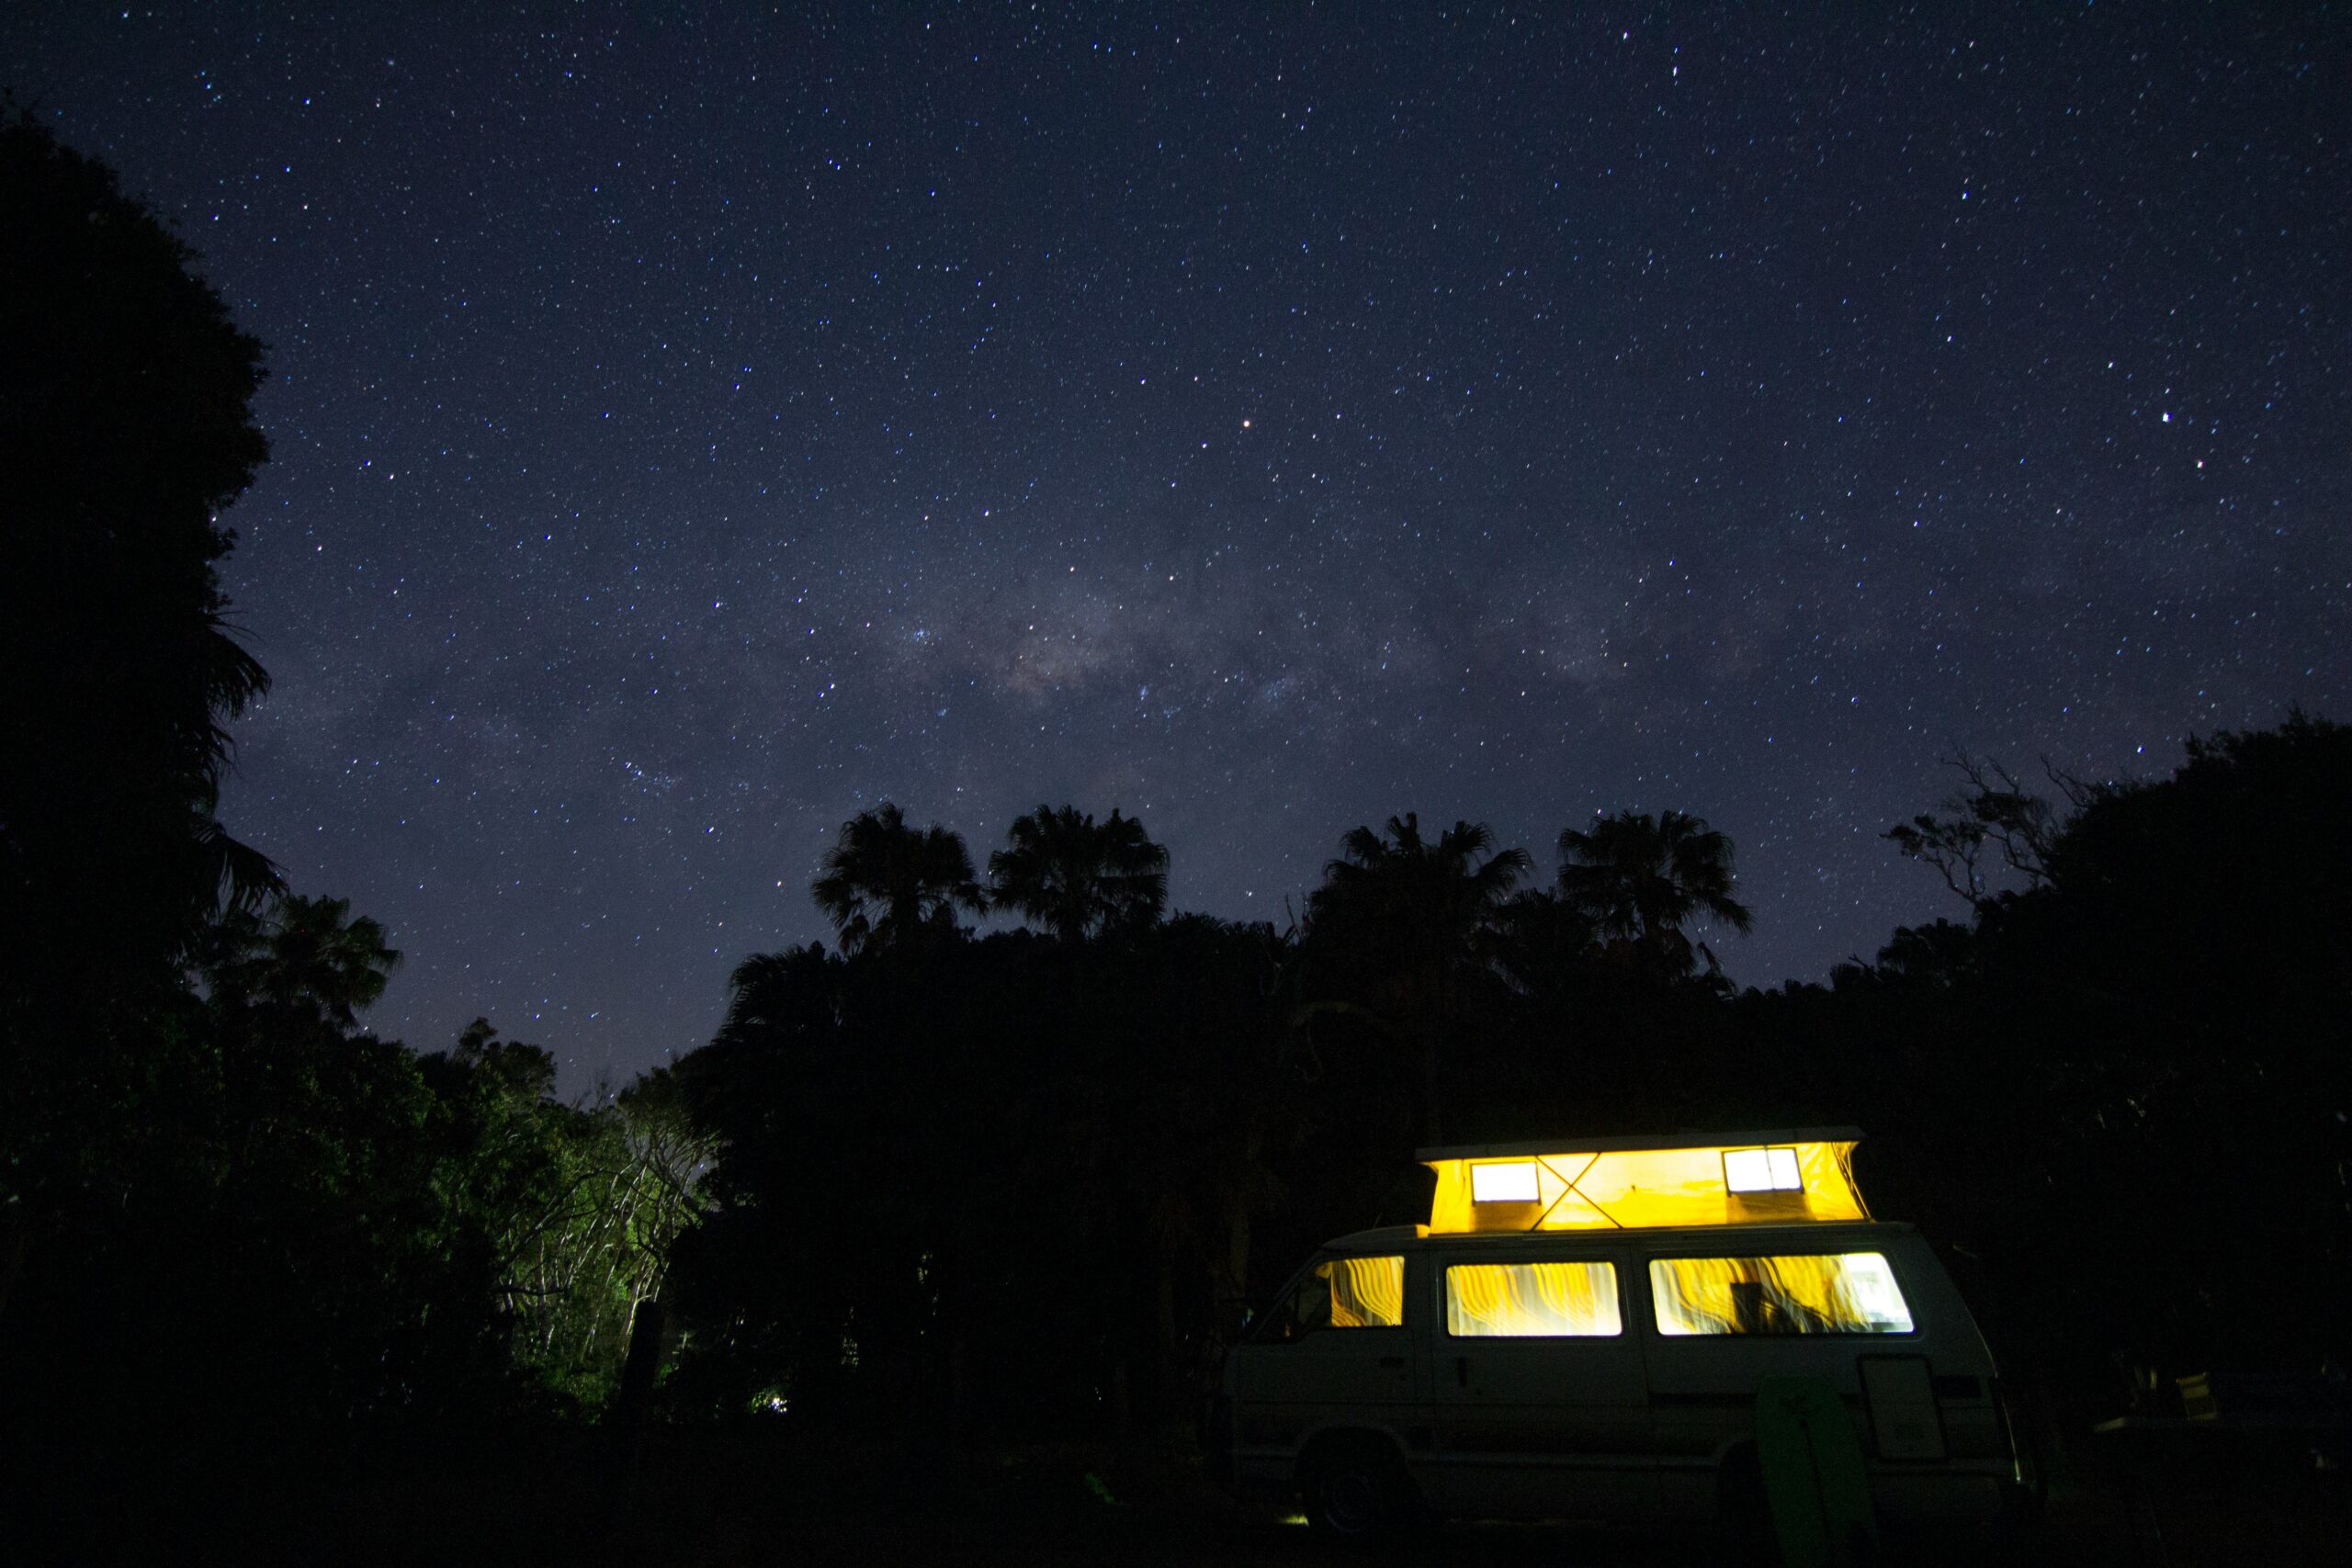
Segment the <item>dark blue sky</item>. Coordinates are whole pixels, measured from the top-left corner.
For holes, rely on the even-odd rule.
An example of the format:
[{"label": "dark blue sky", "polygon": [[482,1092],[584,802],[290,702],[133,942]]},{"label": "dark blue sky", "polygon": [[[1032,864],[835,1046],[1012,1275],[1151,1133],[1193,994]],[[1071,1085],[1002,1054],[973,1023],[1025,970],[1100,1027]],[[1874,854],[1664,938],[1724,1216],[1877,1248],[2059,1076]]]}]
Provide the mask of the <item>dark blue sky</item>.
[{"label": "dark blue sky", "polygon": [[1549,867],[1556,832],[1602,808],[1690,809],[1733,835],[1756,935],[1720,946],[1742,983],[1809,976],[1952,906],[1878,836],[1951,787],[1937,759],[1958,747],[2104,779],[2168,772],[2186,735],[2351,710],[2352,49],[2335,11],[2029,5],[2011,7],[1552,10],[1029,6],[733,7],[18,7],[0,22],[0,82],[179,226],[274,367],[259,407],[275,458],[230,517],[243,536],[226,577],[277,691],[247,722],[225,817],[310,891],[346,895],[409,955],[374,1022],[432,1047],[478,1013],[556,1051],[575,1090],[707,1039],[740,957],[824,934],[806,887],[842,819],[887,797],[988,849],[1041,801],[1132,811],[1170,849],[1176,906],[1281,920],[1350,827],[1399,811],[1483,820]]}]

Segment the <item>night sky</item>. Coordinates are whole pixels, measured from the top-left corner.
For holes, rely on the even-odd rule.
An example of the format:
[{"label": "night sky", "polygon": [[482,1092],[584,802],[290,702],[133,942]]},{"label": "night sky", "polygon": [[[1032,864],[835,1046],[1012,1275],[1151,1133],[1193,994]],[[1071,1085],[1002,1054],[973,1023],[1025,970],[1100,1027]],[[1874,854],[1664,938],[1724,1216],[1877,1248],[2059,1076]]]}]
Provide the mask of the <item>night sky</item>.
[{"label": "night sky", "polygon": [[2032,4],[2004,9],[1464,8],[509,6],[309,8],[7,6],[0,83],[180,228],[274,370],[257,408],[275,457],[228,517],[242,537],[224,576],[276,691],[246,721],[223,817],[308,892],[347,896],[407,953],[374,1026],[433,1048],[478,1014],[556,1051],[571,1093],[706,1041],[741,957],[829,934],[806,889],[842,819],[888,797],[987,851],[1040,802],[1134,812],[1172,852],[1172,907],[1283,921],[1351,827],[1402,811],[1485,821],[1550,870],[1557,832],[1602,808],[1688,809],[1732,835],[1756,934],[1715,944],[1742,984],[1809,977],[1958,904],[1879,835],[1950,792],[1955,747],[2104,779],[2164,774],[2190,734],[2352,712],[2352,33],[2340,12]]}]

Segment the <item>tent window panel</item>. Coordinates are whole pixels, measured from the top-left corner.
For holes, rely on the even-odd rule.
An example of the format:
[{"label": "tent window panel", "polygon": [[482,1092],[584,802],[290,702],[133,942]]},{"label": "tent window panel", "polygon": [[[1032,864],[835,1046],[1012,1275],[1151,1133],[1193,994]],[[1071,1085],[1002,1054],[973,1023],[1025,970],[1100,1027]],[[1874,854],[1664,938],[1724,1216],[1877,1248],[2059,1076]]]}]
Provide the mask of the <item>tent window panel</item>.
[{"label": "tent window panel", "polygon": [[1792,1146],[1725,1151],[1722,1156],[1726,1190],[1736,1193],[1784,1191],[1802,1191],[1804,1188],[1796,1150]]},{"label": "tent window panel", "polygon": [[1404,1258],[1399,1256],[1333,1258],[1317,1267],[1316,1275],[1329,1286],[1329,1325],[1335,1328],[1390,1327],[1402,1325]]},{"label": "tent window panel", "polygon": [[1883,1254],[1873,1253],[1653,1259],[1648,1269],[1658,1332],[1668,1336],[1767,1336],[1903,1334],[1914,1331],[1913,1318]]},{"label": "tent window panel", "polygon": [[1498,1202],[1517,1203],[1534,1202],[1540,1199],[1536,1162],[1532,1160],[1501,1164],[1474,1165],[1470,1171],[1474,1202],[1483,1203]]},{"label": "tent window panel", "polygon": [[1457,1337],[1615,1337],[1623,1332],[1615,1267],[1608,1262],[1551,1261],[1521,1263],[1450,1265],[1445,1270],[1448,1334]]}]

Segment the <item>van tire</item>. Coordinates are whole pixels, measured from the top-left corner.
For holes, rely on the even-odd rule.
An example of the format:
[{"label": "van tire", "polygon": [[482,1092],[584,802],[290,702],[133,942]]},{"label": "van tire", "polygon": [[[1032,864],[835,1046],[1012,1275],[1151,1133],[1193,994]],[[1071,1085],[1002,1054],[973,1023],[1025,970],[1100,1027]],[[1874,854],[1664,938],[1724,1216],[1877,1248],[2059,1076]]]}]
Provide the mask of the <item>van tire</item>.
[{"label": "van tire", "polygon": [[1311,1449],[1300,1466],[1303,1510],[1314,1529],[1337,1538],[1364,1539],[1394,1531],[1411,1522],[1418,1510],[1414,1488],[1394,1448],[1382,1438],[1368,1437],[1327,1439]]}]

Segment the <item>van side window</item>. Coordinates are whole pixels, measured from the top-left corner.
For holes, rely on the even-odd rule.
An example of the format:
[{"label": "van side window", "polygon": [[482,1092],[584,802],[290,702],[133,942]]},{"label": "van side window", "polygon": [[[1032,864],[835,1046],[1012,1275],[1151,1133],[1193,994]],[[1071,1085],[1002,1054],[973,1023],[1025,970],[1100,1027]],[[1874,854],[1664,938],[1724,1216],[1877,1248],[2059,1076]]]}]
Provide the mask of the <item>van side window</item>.
[{"label": "van side window", "polygon": [[1447,1334],[1458,1337],[1614,1337],[1623,1333],[1615,1267],[1609,1262],[1544,1261],[1521,1263],[1450,1265],[1445,1270]]},{"label": "van side window", "polygon": [[1403,1257],[1333,1258],[1317,1265],[1277,1308],[1260,1337],[1263,1341],[1293,1342],[1318,1330],[1401,1326],[1403,1319]]},{"label": "van side window", "polygon": [[1329,1325],[1337,1328],[1397,1326],[1402,1325],[1404,1258],[1400,1256],[1334,1258],[1317,1267],[1317,1275],[1329,1282]]},{"label": "van side window", "polygon": [[1699,1258],[1651,1260],[1649,1275],[1658,1332],[1668,1336],[1779,1336],[1894,1334],[1913,1332],[1914,1322],[1884,1256],[1874,1251],[1836,1255],[1795,1255],[1757,1258]]}]

